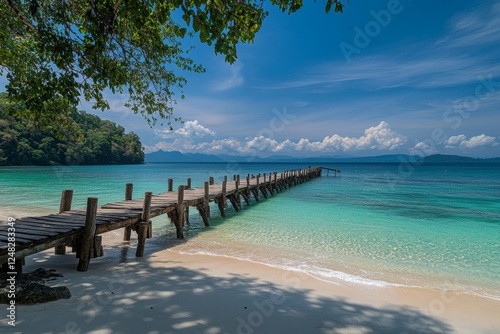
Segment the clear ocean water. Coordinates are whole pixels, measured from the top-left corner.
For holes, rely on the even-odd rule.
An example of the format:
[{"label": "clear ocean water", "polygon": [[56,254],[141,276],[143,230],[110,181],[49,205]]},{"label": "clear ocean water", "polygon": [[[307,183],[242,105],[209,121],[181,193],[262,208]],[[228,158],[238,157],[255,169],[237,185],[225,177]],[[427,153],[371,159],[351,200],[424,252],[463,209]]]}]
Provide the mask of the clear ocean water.
[{"label": "clear ocean water", "polygon": [[[321,164],[326,167],[340,168],[342,172],[336,178],[331,174],[292,188],[259,203],[253,202],[238,214],[229,207],[226,219],[219,217],[216,207],[212,207],[211,227],[204,228],[195,208],[191,209],[191,224],[186,227],[186,242],[177,244],[173,249],[184,253],[205,254],[234,257],[304,272],[333,284],[360,284],[364,286],[408,285],[466,292],[500,299],[500,165],[426,165],[412,166],[400,164]],[[174,178],[174,189],[191,176],[194,187],[200,186],[212,175],[219,183],[225,175],[278,172],[298,168],[298,164],[215,163],[197,164],[166,163],[160,164],[106,166],[0,167],[0,219],[36,214],[54,213],[58,210],[61,190],[74,189],[73,208],[84,207],[88,196],[97,196],[100,204],[123,200],[125,183],[134,182],[134,198],[142,197],[145,191],[166,192],[168,178]],[[175,230],[167,221],[166,215],[154,221],[154,232],[158,240],[175,238]]]}]

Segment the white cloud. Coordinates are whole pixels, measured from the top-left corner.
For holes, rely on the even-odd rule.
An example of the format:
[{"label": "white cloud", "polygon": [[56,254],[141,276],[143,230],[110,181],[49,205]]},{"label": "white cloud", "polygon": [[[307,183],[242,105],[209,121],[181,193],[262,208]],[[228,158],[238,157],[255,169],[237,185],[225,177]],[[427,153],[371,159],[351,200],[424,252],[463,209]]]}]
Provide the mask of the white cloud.
[{"label": "white cloud", "polygon": [[419,142],[411,149],[411,153],[414,154],[420,154],[429,155],[437,152],[436,151],[431,145],[430,145],[424,142]]},{"label": "white cloud", "polygon": [[166,150],[177,150],[183,152],[199,152],[215,154],[220,153],[246,154],[271,153],[293,154],[301,152],[312,153],[318,152],[329,153],[342,151],[349,152],[363,150],[393,150],[399,148],[406,143],[406,137],[391,130],[387,122],[383,121],[379,124],[369,128],[364,131],[364,135],[359,137],[343,137],[337,134],[325,137],[322,141],[311,141],[307,138],[303,138],[295,142],[288,139],[281,141],[261,135],[243,140],[231,139],[215,139],[209,142],[197,142],[191,137],[183,136],[176,139],[172,142],[162,142],[157,144],[152,147],[147,147],[147,151],[150,152],[161,149]]},{"label": "white cloud", "polygon": [[155,130],[155,133],[159,136],[163,138],[188,137],[195,137],[199,138],[207,136],[215,136],[216,132],[209,129],[200,124],[198,120],[190,121],[185,122],[183,126],[175,131],[165,130]]},{"label": "white cloud", "polygon": [[479,135],[472,137],[469,139],[463,134],[460,135],[452,136],[444,142],[446,148],[464,148],[468,149],[481,147],[488,146],[495,146],[499,144],[496,141],[496,137],[488,136],[484,134]]},{"label": "white cloud", "polygon": [[209,136],[213,136],[217,133],[201,125],[198,121],[199,120],[195,120],[193,121],[189,121],[185,122],[183,127],[175,131],[176,134],[183,136],[193,136],[200,137]]},{"label": "white cloud", "polygon": [[445,43],[449,46],[458,47],[463,47],[483,45],[490,45],[493,43],[500,41],[500,4],[496,3],[491,6],[481,8],[471,11],[466,11],[465,13],[457,15],[450,21],[450,32],[448,36],[440,42]]}]

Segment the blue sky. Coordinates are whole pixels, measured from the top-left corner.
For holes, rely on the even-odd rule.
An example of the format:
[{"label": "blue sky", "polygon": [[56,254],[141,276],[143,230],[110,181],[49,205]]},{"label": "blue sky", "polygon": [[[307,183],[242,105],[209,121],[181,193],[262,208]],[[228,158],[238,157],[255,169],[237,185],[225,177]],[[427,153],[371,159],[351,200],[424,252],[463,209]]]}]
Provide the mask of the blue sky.
[{"label": "blue sky", "polygon": [[500,3],[496,1],[369,1],[351,0],[343,13],[325,13],[323,1],[306,1],[305,8],[289,16],[270,6],[270,13],[253,44],[240,44],[238,61],[232,65],[225,63],[223,56],[216,56],[211,47],[192,41],[197,46],[192,56],[208,70],[203,74],[186,73],[188,83],[184,90],[186,99],[178,101],[174,114],[183,118],[184,124],[177,123],[173,132],[158,126],[152,129],[140,116],[134,115],[123,106],[126,97],[111,96],[111,112],[93,112],[104,118],[109,119],[140,135],[148,153],[159,149],[212,154],[320,156],[360,156],[405,153],[428,154],[439,153],[483,157],[500,156]]}]

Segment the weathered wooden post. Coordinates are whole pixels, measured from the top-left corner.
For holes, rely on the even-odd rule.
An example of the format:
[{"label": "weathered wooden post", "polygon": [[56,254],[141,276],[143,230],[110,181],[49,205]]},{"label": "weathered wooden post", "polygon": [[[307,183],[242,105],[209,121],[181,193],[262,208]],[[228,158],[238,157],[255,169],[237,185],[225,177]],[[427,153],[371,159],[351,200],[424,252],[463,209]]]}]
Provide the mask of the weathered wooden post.
[{"label": "weathered wooden post", "polygon": [[204,185],[204,200],[206,204],[207,212],[207,216],[208,218],[211,217],[210,202],[209,193],[210,195],[210,186],[209,182],[205,182]]},{"label": "weathered wooden post", "polygon": [[[125,195],[125,201],[132,200],[133,194],[133,185],[132,183],[128,183],[126,184]],[[126,226],[124,230],[124,236],[123,240],[126,241],[130,241],[131,237],[132,226]]]},{"label": "weathered wooden post", "polygon": [[205,182],[204,185],[204,192],[203,203],[197,205],[197,208],[203,221],[205,226],[208,227],[209,225],[210,208],[209,203],[209,182]]},{"label": "weathered wooden post", "polygon": [[235,193],[229,196],[229,199],[232,205],[236,212],[239,212],[240,210],[239,197],[239,185],[237,180],[235,180]]},{"label": "weathered wooden post", "polygon": [[254,194],[254,197],[257,203],[258,201],[259,203],[260,199],[259,194],[260,180],[260,173],[256,175],[256,187],[252,189],[252,193]]},{"label": "weathered wooden post", "polygon": [[168,180],[168,192],[172,192],[173,190],[173,180],[174,179],[170,178]]},{"label": "weathered wooden post", "polygon": [[269,175],[268,188],[271,195],[275,194],[274,193],[272,186],[272,173],[269,173]]},{"label": "weathered wooden post", "polygon": [[240,174],[236,175],[236,181],[235,179],[236,185],[236,197],[238,205],[241,209],[241,200],[239,188],[240,184]]},{"label": "weathered wooden post", "polygon": [[91,250],[94,246],[94,240],[96,228],[96,221],[97,207],[98,199],[94,197],[90,197],[87,201],[86,216],[85,225],[81,241],[80,248],[80,252],[79,262],[77,267],[77,271],[82,271],[84,272],[88,270],[90,260]]},{"label": "weathered wooden post", "polygon": [[[266,187],[266,173],[264,173],[263,176],[263,181],[262,185],[261,185],[257,188],[261,190],[261,192],[265,198],[268,198]],[[259,175],[260,177],[260,174]]]},{"label": "weathered wooden post", "polygon": [[[73,194],[73,190],[63,190],[61,196],[60,206],[59,213],[62,213],[66,211],[70,211],[71,209]],[[66,246],[65,244],[63,245],[59,245],[55,247],[55,254],[58,255],[64,255],[66,252]]]},{"label": "weathered wooden post", "polygon": [[204,219],[205,226],[209,226],[209,222],[208,219],[210,216],[210,207],[209,188],[209,184],[210,183],[206,182],[204,184],[204,205],[206,210],[206,214],[207,220],[205,221]]},{"label": "weathered wooden post", "polygon": [[[186,205],[185,210],[185,221],[188,225],[190,223],[189,216],[189,205]],[[191,182],[192,184],[191,178],[188,178],[187,180],[187,184],[186,189],[191,189]]]},{"label": "weathered wooden post", "polygon": [[143,209],[141,217],[141,221],[138,223],[137,227],[138,239],[138,243],[136,251],[136,257],[142,257],[144,254],[145,242],[148,234],[148,230],[150,218],[150,211],[152,196],[152,192],[146,192],[143,204]]},{"label": "weathered wooden post", "polygon": [[214,185],[214,179],[211,175],[209,178],[209,185]]},{"label": "weathered wooden post", "polygon": [[247,205],[251,204],[250,203],[250,176],[251,175],[247,174],[246,179],[246,186],[243,190],[241,194]]},{"label": "weathered wooden post", "polygon": [[223,181],[222,184],[222,192],[221,197],[218,198],[217,201],[218,206],[220,211],[221,217],[225,217],[226,198],[226,189],[227,185],[226,181]]},{"label": "weathered wooden post", "polygon": [[183,233],[184,219],[185,221],[184,214],[185,213],[184,206],[184,192],[185,186],[181,185],[178,188],[178,198],[176,206],[177,218],[176,223],[175,221],[176,229],[176,233],[177,239],[182,239],[184,238]]}]

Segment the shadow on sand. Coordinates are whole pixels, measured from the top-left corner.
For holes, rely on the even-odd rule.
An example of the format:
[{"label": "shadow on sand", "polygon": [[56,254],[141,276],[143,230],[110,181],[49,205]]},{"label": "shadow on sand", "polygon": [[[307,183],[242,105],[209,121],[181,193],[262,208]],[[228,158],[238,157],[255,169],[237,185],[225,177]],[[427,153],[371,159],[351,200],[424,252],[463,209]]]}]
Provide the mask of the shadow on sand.
[{"label": "shadow on sand", "polygon": [[206,273],[208,268],[190,269],[174,259],[166,259],[149,249],[144,258],[134,258],[135,248],[119,245],[106,249],[104,258],[92,260],[89,272],[81,273],[75,272],[76,265],[74,257],[69,256],[56,264],[52,263],[54,256],[38,254],[38,261],[63,273],[65,281],[60,281],[69,287],[73,295],[72,299],[43,304],[43,309],[57,311],[57,316],[52,318],[54,313],[30,312],[28,319],[23,317],[21,308],[15,333],[29,333],[22,328],[31,328],[34,323],[39,333],[86,333],[103,334],[146,333],[150,334],[169,333],[183,334],[188,333],[218,334],[235,333],[247,334],[262,333],[432,333],[451,333],[452,329],[448,324],[414,309],[397,306],[378,308],[328,296],[316,297],[309,290],[300,288],[300,279],[292,274],[284,274],[281,282],[269,282],[260,280],[250,274],[231,273],[217,277]]}]

